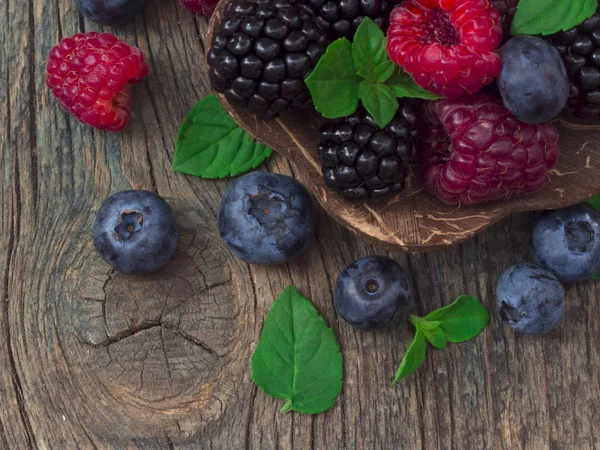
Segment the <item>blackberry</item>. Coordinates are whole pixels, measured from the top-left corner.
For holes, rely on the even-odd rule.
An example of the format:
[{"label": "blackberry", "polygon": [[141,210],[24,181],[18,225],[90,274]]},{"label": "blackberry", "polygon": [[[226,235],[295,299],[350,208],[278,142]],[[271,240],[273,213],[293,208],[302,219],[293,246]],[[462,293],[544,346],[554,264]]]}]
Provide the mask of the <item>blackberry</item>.
[{"label": "blackberry", "polygon": [[321,129],[318,153],[322,166],[324,180],[328,187],[338,191],[342,197],[351,200],[377,199],[403,190],[408,167],[413,161],[415,155],[418,136],[417,125],[418,106],[409,99],[402,99],[396,117],[383,129],[378,127],[373,117],[362,108],[352,115],[344,119],[323,125]]},{"label": "blackberry", "polygon": [[329,40],[319,27],[309,8],[292,0],[235,0],[229,6],[215,34],[207,58],[210,66],[209,77],[213,88],[218,92],[223,93],[229,102],[245,107],[249,112],[265,120],[273,119],[285,111],[297,106],[308,106],[311,102],[311,96],[304,82],[326,50]]},{"label": "blackberry", "polygon": [[511,37],[510,29],[515,15],[519,0],[492,0],[491,2],[493,6],[498,12],[500,14],[501,20],[504,36],[504,41],[508,41]]},{"label": "blackberry", "polygon": [[369,17],[386,33],[389,26],[389,17],[392,9],[403,2],[403,0],[308,0],[309,4],[313,9],[317,18],[318,23],[323,30],[325,30],[332,41],[336,39],[344,37],[352,40],[356,30],[364,18]]},{"label": "blackberry", "polygon": [[577,117],[592,119],[600,119],[600,16],[598,12],[578,26],[567,31],[557,33],[549,37],[551,41],[561,54],[566,66],[571,86],[571,93],[568,105]]}]

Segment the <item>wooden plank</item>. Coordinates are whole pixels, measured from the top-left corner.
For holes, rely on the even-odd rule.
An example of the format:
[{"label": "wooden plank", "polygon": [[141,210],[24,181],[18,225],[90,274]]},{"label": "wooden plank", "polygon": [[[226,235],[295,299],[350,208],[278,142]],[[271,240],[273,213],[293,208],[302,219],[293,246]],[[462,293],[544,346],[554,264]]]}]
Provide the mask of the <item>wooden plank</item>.
[{"label": "wooden plank", "polygon": [[[0,7],[0,209],[0,298],[0,449],[85,449],[326,449],[527,449],[596,448],[600,439],[597,417],[600,329],[596,300],[600,286],[591,282],[567,289],[567,315],[557,330],[545,338],[517,336],[495,317],[480,338],[442,350],[431,350],[420,372],[390,389],[389,384],[412,335],[408,325],[377,333],[358,333],[335,315],[331,293],[339,271],[355,259],[382,252],[339,226],[321,211],[315,244],[297,262],[277,267],[251,267],[232,258],[219,239],[215,223],[219,201],[230,180],[208,181],[172,173],[173,140],[182,117],[198,98],[209,93],[204,56],[207,20],[192,18],[173,1],[151,0],[142,15],[125,25],[109,29],[147,53],[153,74],[135,90],[131,125],[119,136],[98,132],[63,114],[43,83],[47,51],[64,36],[101,27],[81,19],[72,0],[5,0]],[[278,413],[282,403],[265,395],[250,381],[249,360],[268,308],[291,282],[307,295],[334,329],[345,357],[345,389],[332,410],[317,416]],[[534,213],[509,217],[463,245],[440,252],[410,255],[386,252],[411,273],[416,312],[423,314],[467,292],[493,308],[495,281],[507,266],[527,258],[527,240]],[[97,258],[90,238],[96,209],[110,193],[133,187],[155,190],[174,206],[182,236],[175,259],[157,274],[140,277],[119,277]],[[275,156],[265,165],[268,170],[298,175],[286,160]]]}]

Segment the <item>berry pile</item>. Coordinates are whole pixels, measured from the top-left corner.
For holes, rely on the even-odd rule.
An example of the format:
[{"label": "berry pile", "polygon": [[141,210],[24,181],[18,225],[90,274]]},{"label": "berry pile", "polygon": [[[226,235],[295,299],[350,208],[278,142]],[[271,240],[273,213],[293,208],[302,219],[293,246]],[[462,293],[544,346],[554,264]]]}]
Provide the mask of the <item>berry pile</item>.
[{"label": "berry pile", "polygon": [[571,94],[568,106],[574,109],[576,115],[583,118],[600,119],[600,14],[597,13],[577,27],[551,36],[550,40],[560,52],[564,60],[571,84]]},{"label": "berry pile", "polygon": [[408,166],[412,162],[418,136],[417,123],[417,108],[413,103],[405,101],[401,105],[394,119],[383,129],[378,127],[373,117],[364,110],[360,110],[346,119],[338,122],[324,125],[321,129],[318,151],[326,184],[348,199],[357,200],[382,197],[399,192],[403,189]]},{"label": "berry pile", "polygon": [[[581,117],[600,118],[600,14],[596,13],[576,27],[547,37],[525,36],[510,38],[511,24],[517,29],[528,20],[519,19],[518,0],[230,0],[215,30],[207,57],[211,86],[231,103],[266,121],[298,107],[311,108],[314,95],[317,110],[333,120],[322,127],[317,147],[325,184],[348,200],[368,201],[401,193],[408,173],[416,165],[426,190],[447,204],[472,204],[535,192],[548,183],[548,172],[555,167],[559,154],[557,129],[549,123],[568,105]],[[83,122],[104,130],[119,131],[127,125],[131,105],[131,86],[142,80],[149,71],[142,53],[110,34],[94,32],[67,38],[51,51],[47,68],[47,83],[64,108]],[[83,13],[102,23],[120,23],[144,6],[145,0],[76,0]],[[339,98],[342,112],[333,115],[318,105],[317,95],[334,104],[339,100],[329,87],[339,83],[354,86],[355,91]],[[216,0],[177,0],[193,14],[209,15],[216,5]],[[351,40],[362,23],[368,31],[355,37],[367,41],[355,45],[340,38]],[[339,68],[318,63],[325,58],[345,58]],[[495,81],[496,94],[478,92]],[[373,24],[364,21],[369,18],[388,35],[386,40]],[[420,108],[417,100],[404,97],[413,95],[427,100]],[[346,70],[355,65],[357,81]],[[328,45],[336,40],[337,47],[327,53]],[[434,93],[445,99],[429,101]]]},{"label": "berry pile", "polygon": [[275,2],[268,0],[235,0],[229,7],[215,34],[208,56],[210,81],[215,90],[224,94],[230,103],[246,107],[249,112],[262,119],[273,119],[285,111],[297,106],[306,106],[310,104],[311,96],[304,82],[326,50],[328,40],[309,10],[292,0]]},{"label": "berry pile", "polygon": [[[568,104],[580,117],[600,119],[600,16],[591,4],[583,16],[591,17],[572,29],[544,38],[528,35],[508,39],[510,28],[523,26],[516,0],[232,0],[214,35],[208,58],[212,86],[232,103],[265,120],[298,106],[310,106],[312,93],[305,82],[325,54],[341,60],[340,74],[325,64],[320,95],[332,103],[342,103],[341,113],[324,116],[337,119],[321,126],[318,151],[325,183],[346,199],[366,201],[399,194],[411,167],[418,165],[424,188],[447,205],[468,205],[538,191],[546,182],[559,157],[559,133],[551,122]],[[563,284],[592,280],[600,274],[600,212],[587,203],[541,214],[534,225],[530,245],[533,262],[513,265],[499,278],[496,288],[497,313],[508,326],[522,333],[545,334],[555,329],[566,311]],[[232,254],[249,264],[280,264],[289,262],[308,249],[317,228],[317,212],[308,190],[292,177],[257,171],[238,178],[224,194],[218,213],[219,235]],[[49,52],[46,82],[62,107],[82,122],[107,131],[121,131],[129,120],[132,86],[142,81],[149,72],[143,53],[110,33],[91,32],[66,38]],[[111,195],[99,208],[93,228],[93,242],[100,256],[116,271],[126,274],[151,272],[166,264],[176,251],[179,237],[174,211],[154,192],[131,190]],[[335,309],[346,322],[362,330],[385,328],[406,316],[412,300],[409,277],[395,261],[376,255],[355,261],[340,273],[333,295]],[[477,299],[461,296],[453,303],[424,317],[410,316],[417,332],[394,381],[411,374],[425,357],[427,342],[439,348],[474,337],[485,327],[490,316]],[[113,25],[129,19],[145,5],[146,0],[75,0],[83,14],[100,24]],[[210,15],[217,0],[178,0],[193,14]],[[367,41],[355,45],[340,38],[351,38],[363,22]],[[331,95],[335,83],[347,84],[346,96]],[[497,78],[497,94],[478,92]],[[423,102],[408,97],[433,99],[432,92],[446,98]],[[470,326],[457,331],[456,318]],[[338,45],[331,53],[325,51],[332,40]],[[387,43],[379,29],[389,29]],[[564,16],[573,20],[578,10]]]}]

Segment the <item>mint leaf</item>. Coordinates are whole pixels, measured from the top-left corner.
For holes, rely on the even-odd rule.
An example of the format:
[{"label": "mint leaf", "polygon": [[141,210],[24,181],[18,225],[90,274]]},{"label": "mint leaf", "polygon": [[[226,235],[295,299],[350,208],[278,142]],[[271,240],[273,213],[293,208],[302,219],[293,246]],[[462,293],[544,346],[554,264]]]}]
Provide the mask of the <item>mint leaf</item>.
[{"label": "mint leaf", "polygon": [[413,98],[418,98],[428,100],[433,100],[442,99],[443,97],[426,90],[417,85],[411,76],[403,71],[401,70],[386,81],[386,85],[390,87],[390,88],[398,98],[402,98],[406,97]]},{"label": "mint leaf", "polygon": [[429,330],[427,331],[433,330],[441,325],[442,321],[430,321],[418,316],[412,315],[410,319],[410,322],[417,328],[419,328],[423,330]]},{"label": "mint leaf", "polygon": [[375,67],[373,73],[374,82],[379,83],[385,83],[393,74],[397,66],[389,59],[384,61]]},{"label": "mint leaf", "polygon": [[445,333],[442,328],[438,327],[431,330],[423,330],[423,333],[428,342],[437,348],[442,349],[446,347],[447,343],[447,338]]},{"label": "mint leaf", "polygon": [[176,149],[172,165],[174,171],[207,178],[219,178],[238,175],[256,167],[264,161],[273,152],[270,148],[255,140],[241,128],[235,122],[224,110],[215,95],[210,95],[199,101],[188,113],[179,129],[176,144]]},{"label": "mint leaf", "polygon": [[347,39],[339,39],[330,44],[325,54],[319,61],[317,65],[305,82],[311,93],[315,108],[326,118],[336,118],[348,116],[355,112],[358,106],[360,77],[355,70],[352,55],[352,45]]},{"label": "mint leaf", "polygon": [[588,203],[594,207],[596,209],[600,211],[600,194],[598,194],[587,200],[587,204]]},{"label": "mint leaf", "polygon": [[422,330],[424,336],[431,344],[437,348],[445,348],[447,344],[447,340],[446,336],[444,332],[439,326],[443,323],[440,321],[430,321],[420,317],[412,315],[409,321],[418,329]]},{"label": "mint leaf", "polygon": [[472,297],[463,295],[457,298],[452,304],[434,311],[425,317],[426,320],[433,321],[442,321],[440,327],[444,332],[449,342],[462,342],[472,338],[479,334],[489,321],[490,317],[489,311],[482,305],[480,301]]},{"label": "mint leaf", "polygon": [[415,337],[407,350],[401,362],[395,377],[391,385],[392,386],[396,384],[400,380],[412,374],[425,360],[427,343],[424,335],[421,329],[417,326]]},{"label": "mint leaf", "polygon": [[448,342],[462,342],[476,336],[489,323],[490,313],[476,298],[464,295],[457,298],[452,304],[434,311],[425,317],[411,316],[410,321],[416,328],[416,333],[413,341],[409,347],[399,367],[392,386],[398,381],[414,372],[425,359],[426,353],[427,341],[437,348],[444,349]]},{"label": "mint leaf", "polygon": [[598,275],[597,275],[592,279],[595,280],[600,280],[600,274]]},{"label": "mint leaf", "polygon": [[518,5],[517,10],[511,28],[511,35],[547,35],[562,31],[568,30],[580,24],[595,13],[597,6],[597,0],[521,0]]},{"label": "mint leaf", "polygon": [[365,108],[373,117],[380,128],[383,128],[389,124],[396,114],[399,105],[395,95],[388,86],[380,84],[374,84],[367,81],[361,81],[359,89],[359,96]]},{"label": "mint leaf", "polygon": [[384,82],[393,74],[394,65],[388,55],[386,47],[386,39],[382,30],[377,26],[373,20],[365,17],[359,26],[355,34],[352,46],[352,55],[356,72],[367,81],[374,82]]},{"label": "mint leaf", "polygon": [[342,357],[333,331],[308,300],[293,286],[289,286],[272,306],[265,320],[260,340],[252,358],[252,380],[268,394],[274,397],[287,400],[281,411],[285,412],[293,410],[306,414],[317,414],[332,407],[342,388]]}]

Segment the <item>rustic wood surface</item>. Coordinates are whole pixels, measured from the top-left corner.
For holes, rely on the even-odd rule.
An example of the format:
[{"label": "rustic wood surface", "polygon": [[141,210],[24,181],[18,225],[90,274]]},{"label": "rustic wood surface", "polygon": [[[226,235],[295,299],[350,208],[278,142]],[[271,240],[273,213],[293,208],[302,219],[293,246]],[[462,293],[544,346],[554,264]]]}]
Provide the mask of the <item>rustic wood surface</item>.
[{"label": "rustic wood surface", "polygon": [[[124,26],[106,29],[144,50],[154,71],[134,92],[133,120],[121,135],[100,133],[65,115],[43,85],[46,54],[63,36],[101,28],[80,17],[73,0],[0,0],[0,208],[0,449],[457,449],[590,449],[600,447],[598,418],[600,329],[597,282],[568,287],[568,313],[556,331],[544,338],[515,335],[494,316],[482,335],[470,342],[430,352],[420,371],[392,389],[388,386],[412,335],[409,326],[371,334],[356,332],[335,315],[330,291],[340,270],[355,259],[382,252],[338,225],[322,211],[315,243],[305,255],[291,264],[273,268],[251,267],[233,258],[217,238],[216,215],[219,201],[230,180],[208,181],[173,173],[170,168],[178,124],[197,99],[209,93],[204,55],[207,20],[192,18],[172,0],[151,0],[143,13]],[[318,417],[278,413],[283,402],[267,396],[250,381],[249,361],[267,310],[282,290],[291,282],[307,295],[334,329],[344,355],[344,389],[334,408]],[[505,267],[527,258],[528,234],[534,213],[512,215],[460,246],[425,254],[390,253],[411,275],[416,313],[425,313],[466,292],[493,306],[493,285]],[[153,189],[174,205],[182,236],[176,258],[159,273],[142,277],[119,276],[97,258],[92,244],[91,228],[98,205],[110,194],[131,187]],[[296,175],[296,169],[280,156],[270,159],[266,169]]]},{"label": "rustic wood surface", "polygon": [[[219,95],[220,101],[241,126],[253,135],[293,162],[298,169],[298,177],[311,191],[319,203],[330,216],[346,227],[379,246],[384,245],[393,250],[416,252],[436,250],[465,241],[507,215],[519,212],[543,209],[554,209],[578,203],[600,192],[600,126],[596,123],[578,121],[566,116],[564,120],[557,120],[561,137],[561,156],[556,167],[549,174],[549,182],[544,189],[532,195],[513,197],[508,201],[466,206],[445,205],[424,190],[415,167],[411,167],[406,182],[405,190],[391,199],[369,204],[348,202],[329,189],[324,183],[315,143],[318,139],[320,126],[325,120],[315,111],[290,112],[273,121],[263,121],[248,113],[241,107],[232,106],[223,95]],[[223,0],[213,15],[208,32],[210,39],[222,16],[229,5],[231,0]]]}]

